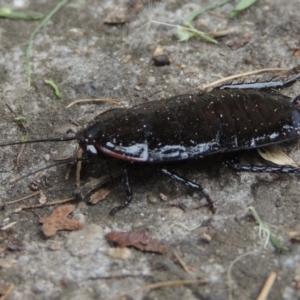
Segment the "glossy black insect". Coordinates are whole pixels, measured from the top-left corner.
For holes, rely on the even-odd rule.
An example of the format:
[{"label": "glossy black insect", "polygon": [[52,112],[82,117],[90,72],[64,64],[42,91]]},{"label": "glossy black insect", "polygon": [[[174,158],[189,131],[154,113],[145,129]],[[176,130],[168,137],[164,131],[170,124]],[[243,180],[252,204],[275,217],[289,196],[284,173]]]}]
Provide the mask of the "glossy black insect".
[{"label": "glossy black insect", "polygon": [[[162,163],[195,159],[218,153],[226,153],[265,146],[291,140],[300,137],[300,112],[297,106],[300,97],[298,96],[292,101],[272,88],[284,87],[293,83],[300,78],[300,73],[286,81],[273,81],[261,83],[254,83],[223,86],[210,92],[203,92],[172,97],[168,99],[153,101],[137,105],[130,108],[117,108],[109,110],[97,116],[87,127],[76,134],[76,138],[81,148],[89,155],[106,156],[134,163]],[[236,164],[231,167],[239,171],[266,172],[283,172],[287,173],[298,172],[299,169],[292,167],[249,167]],[[214,212],[213,202],[201,186],[163,168],[162,172],[187,186],[201,191],[204,195],[212,212]],[[130,204],[132,198],[132,191],[130,187],[128,176],[128,169],[124,170],[127,199],[122,205],[113,209],[111,215]]]}]

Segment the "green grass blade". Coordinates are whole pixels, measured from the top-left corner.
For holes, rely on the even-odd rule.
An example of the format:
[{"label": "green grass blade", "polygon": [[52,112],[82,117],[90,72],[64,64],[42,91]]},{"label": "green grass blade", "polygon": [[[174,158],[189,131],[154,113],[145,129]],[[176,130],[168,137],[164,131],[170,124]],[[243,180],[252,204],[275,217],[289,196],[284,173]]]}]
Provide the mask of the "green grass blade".
[{"label": "green grass blade", "polygon": [[28,20],[38,20],[43,18],[44,16],[43,14],[35,12],[14,12],[9,9],[9,8],[4,7],[0,9],[0,17],[3,18],[13,19]]},{"label": "green grass blade", "polygon": [[68,0],[61,0],[57,5],[44,19],[35,29],[32,33],[29,40],[28,46],[26,52],[26,59],[25,57],[26,62],[27,76],[28,87],[32,86],[31,85],[31,75],[32,71],[30,61],[31,54],[32,52],[33,40],[35,36],[38,32],[54,15],[56,13],[65,5],[67,4]]},{"label": "green grass blade", "polygon": [[224,5],[234,0],[225,0],[221,2],[216,4],[210,5],[200,9],[193,12],[186,18],[185,23],[189,24],[190,23],[191,23],[193,19],[194,19],[201,14],[205,12],[216,8]]},{"label": "green grass blade", "polygon": [[255,3],[258,0],[241,0],[237,6],[233,9],[230,16],[231,18],[235,18],[238,14],[240,12],[246,9]]}]

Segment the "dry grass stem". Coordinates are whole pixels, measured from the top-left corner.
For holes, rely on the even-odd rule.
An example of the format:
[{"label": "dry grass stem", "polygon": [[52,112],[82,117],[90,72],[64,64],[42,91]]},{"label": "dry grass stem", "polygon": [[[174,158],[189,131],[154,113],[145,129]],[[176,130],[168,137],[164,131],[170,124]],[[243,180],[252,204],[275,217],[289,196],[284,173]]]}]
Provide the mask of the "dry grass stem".
[{"label": "dry grass stem", "polygon": [[231,80],[256,74],[267,72],[279,72],[277,71],[285,72],[290,70],[287,68],[266,68],[264,69],[260,69],[248,72],[242,73],[237,74],[226,77],[208,84],[205,84],[200,87],[201,90],[205,90],[212,87],[216,86]]},{"label": "dry grass stem", "polygon": [[118,294],[108,299],[109,300],[116,299],[127,296],[127,295],[132,293],[135,292],[141,292],[147,290],[159,288],[163,287],[176,286],[190,284],[194,284],[198,283],[203,284],[207,283],[207,281],[203,279],[199,279],[201,280],[179,280],[160,282],[148,285],[138,288],[126,291],[126,292]]},{"label": "dry grass stem", "polygon": [[80,103],[97,102],[105,102],[113,104],[119,104],[120,102],[120,100],[119,99],[107,98],[103,98],[99,99],[84,99],[76,100],[72,102],[68,105],[67,104],[66,108],[69,108],[74,105]]},{"label": "dry grass stem", "polygon": [[267,300],[268,295],[277,277],[277,274],[275,272],[271,272],[268,277],[261,291],[261,292],[258,297],[257,300]]}]

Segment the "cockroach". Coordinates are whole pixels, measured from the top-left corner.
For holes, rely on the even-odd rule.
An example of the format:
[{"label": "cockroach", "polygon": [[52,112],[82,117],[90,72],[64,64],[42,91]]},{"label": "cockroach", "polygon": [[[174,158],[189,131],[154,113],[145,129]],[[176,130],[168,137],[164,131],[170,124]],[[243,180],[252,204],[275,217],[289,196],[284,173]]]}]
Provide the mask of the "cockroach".
[{"label": "cockroach", "polygon": [[[202,92],[177,96],[162,100],[151,101],[128,108],[116,108],[103,112],[91,121],[86,128],[79,131],[74,138],[60,139],[51,139],[59,141],[76,139],[81,147],[88,156],[108,157],[133,163],[148,164],[163,164],[170,162],[192,160],[219,153],[227,153],[257,148],[292,140],[300,137],[300,112],[297,106],[300,96],[295,97],[292,102],[290,97],[284,96],[273,88],[285,87],[293,83],[300,78],[300,73],[285,81],[282,80],[263,82],[224,85],[209,92]],[[239,164],[233,164],[229,166],[238,171],[292,173],[299,172],[298,168],[289,166],[279,167],[269,167],[243,166]],[[205,197],[213,214],[215,209],[209,195],[205,191],[199,184],[192,182],[163,167],[161,171],[165,174],[189,187],[200,191]],[[132,191],[129,183],[128,172],[128,167],[124,169],[125,187],[127,198],[121,205],[112,209],[110,214],[113,214],[129,205],[132,199]]]}]

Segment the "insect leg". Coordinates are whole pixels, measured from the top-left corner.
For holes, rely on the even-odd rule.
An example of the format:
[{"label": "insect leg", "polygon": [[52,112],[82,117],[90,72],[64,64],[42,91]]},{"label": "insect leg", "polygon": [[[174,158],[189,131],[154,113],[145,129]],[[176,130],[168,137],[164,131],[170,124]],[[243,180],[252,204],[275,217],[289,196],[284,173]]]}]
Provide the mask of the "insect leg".
[{"label": "insect leg", "polygon": [[198,184],[188,180],[182,177],[177,174],[166,169],[163,169],[162,167],[161,171],[166,175],[190,188],[196,189],[197,190],[201,192],[205,197],[207,201],[208,206],[210,210],[213,214],[216,212],[216,208],[214,206],[213,202],[210,197],[208,193]]},{"label": "insect leg", "polygon": [[246,172],[265,173],[278,173],[285,174],[300,173],[300,168],[289,166],[280,166],[276,167],[270,166],[248,166],[242,165],[238,163],[233,163],[227,162],[227,166],[234,170],[234,171],[241,172]]},{"label": "insect leg", "polygon": [[114,215],[120,210],[126,207],[131,203],[132,199],[132,190],[129,182],[128,169],[129,168],[125,168],[123,172],[124,177],[125,189],[127,197],[126,201],[124,201],[121,205],[114,208],[110,211],[110,215]]},{"label": "insect leg", "polygon": [[295,75],[289,79],[285,81],[281,79],[276,81],[258,82],[244,83],[223,85],[218,88],[220,89],[265,89],[276,88],[285,87],[296,82],[299,78],[300,80],[300,73]]},{"label": "insect leg", "polygon": [[298,105],[298,104],[300,101],[300,95],[299,95],[295,97],[292,101],[293,104]]},{"label": "insect leg", "polygon": [[283,87],[284,87],[290,84],[292,84],[298,80],[299,78],[300,80],[300,73],[295,75],[294,76],[287,80],[283,82],[282,88]]}]

